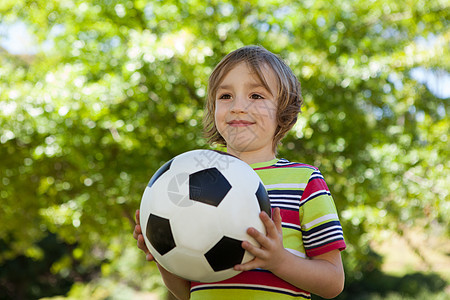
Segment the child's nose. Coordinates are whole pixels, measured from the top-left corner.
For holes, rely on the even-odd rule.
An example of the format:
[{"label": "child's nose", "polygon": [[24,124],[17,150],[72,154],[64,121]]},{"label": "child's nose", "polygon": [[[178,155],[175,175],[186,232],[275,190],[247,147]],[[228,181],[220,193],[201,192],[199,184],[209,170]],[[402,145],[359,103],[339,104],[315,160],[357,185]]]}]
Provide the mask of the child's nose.
[{"label": "child's nose", "polygon": [[247,111],[247,107],[248,107],[246,99],[244,96],[236,96],[232,104],[231,108],[231,112],[236,113],[243,113]]}]

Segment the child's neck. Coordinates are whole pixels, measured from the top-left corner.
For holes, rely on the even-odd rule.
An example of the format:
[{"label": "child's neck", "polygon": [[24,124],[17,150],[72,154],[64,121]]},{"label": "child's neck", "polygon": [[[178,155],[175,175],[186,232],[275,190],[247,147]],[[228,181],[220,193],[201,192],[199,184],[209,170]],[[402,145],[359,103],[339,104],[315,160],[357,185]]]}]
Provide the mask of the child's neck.
[{"label": "child's neck", "polygon": [[275,153],[271,152],[252,151],[246,152],[242,152],[234,151],[234,149],[232,149],[228,148],[227,151],[228,153],[236,156],[245,162],[250,165],[251,164],[265,162],[269,161],[275,158]]}]

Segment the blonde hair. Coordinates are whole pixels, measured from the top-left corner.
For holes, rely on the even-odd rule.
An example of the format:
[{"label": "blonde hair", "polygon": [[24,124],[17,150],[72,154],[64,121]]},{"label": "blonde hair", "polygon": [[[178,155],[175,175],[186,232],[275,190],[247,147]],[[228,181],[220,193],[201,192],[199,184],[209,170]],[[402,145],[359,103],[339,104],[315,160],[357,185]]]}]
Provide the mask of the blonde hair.
[{"label": "blonde hair", "polygon": [[248,66],[255,74],[268,91],[270,89],[264,77],[262,68],[266,65],[276,74],[278,90],[276,95],[277,105],[277,127],[273,139],[273,150],[276,154],[277,147],[281,140],[297,121],[297,117],[300,112],[303,101],[301,94],[301,87],[300,83],[292,71],[284,62],[281,58],[260,46],[245,46],[234,51],[225,56],[214,69],[210,76],[208,84],[207,100],[205,105],[205,109],[203,121],[205,136],[210,144],[217,143],[226,146],[226,141],[220,134],[215,125],[215,100],[217,91],[219,86],[226,74],[238,64],[242,62],[246,62]]}]

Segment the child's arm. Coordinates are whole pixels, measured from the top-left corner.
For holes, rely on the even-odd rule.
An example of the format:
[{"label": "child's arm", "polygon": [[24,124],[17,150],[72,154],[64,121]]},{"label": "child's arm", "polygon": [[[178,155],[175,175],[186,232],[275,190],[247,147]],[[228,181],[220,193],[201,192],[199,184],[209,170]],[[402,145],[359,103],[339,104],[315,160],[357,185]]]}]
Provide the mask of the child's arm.
[{"label": "child's arm", "polygon": [[[168,290],[178,299],[190,299],[190,282],[171,273],[165,269],[157,263],[158,268],[165,284]],[[149,251],[145,244],[144,238],[142,234],[142,230],[140,225],[139,210],[136,210],[136,225],[134,229],[133,236],[137,241],[138,248],[142,250],[146,255],[146,260],[151,261],[155,260]]]},{"label": "child's arm", "polygon": [[167,288],[177,299],[181,300],[190,298],[190,282],[171,273],[162,267],[161,265],[157,263],[157,266],[159,270],[165,284]]},{"label": "child's arm", "polygon": [[286,250],[283,246],[280,208],[275,208],[273,214],[273,222],[266,213],[262,212],[260,216],[266,228],[267,234],[265,235],[253,228],[248,228],[248,234],[257,240],[262,248],[255,247],[251,243],[244,241],[242,247],[254,255],[255,259],[245,264],[235,266],[235,270],[244,271],[258,268],[262,268],[270,271],[277,276],[297,287],[325,298],[333,298],[340,294],[344,286],[344,272],[339,249],[337,249],[321,255],[316,256],[311,259],[305,259],[298,257]]}]

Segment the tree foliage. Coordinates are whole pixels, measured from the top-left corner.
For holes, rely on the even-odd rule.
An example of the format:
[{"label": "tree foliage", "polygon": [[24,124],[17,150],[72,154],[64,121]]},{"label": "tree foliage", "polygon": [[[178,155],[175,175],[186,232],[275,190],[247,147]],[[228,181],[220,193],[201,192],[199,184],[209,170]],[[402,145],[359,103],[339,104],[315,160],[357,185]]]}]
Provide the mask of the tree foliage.
[{"label": "tree foliage", "polygon": [[2,201],[0,238],[10,246],[0,253],[0,263],[22,254],[39,260],[43,255],[37,243],[49,232],[76,248],[53,272],[61,272],[76,260],[88,266],[113,263],[134,243],[131,233],[142,193],[150,176],[164,162],[183,151],[207,147],[202,136],[201,120],[208,76],[214,66],[224,55],[240,46],[258,44],[280,55],[291,67],[302,83],[305,108],[296,126],[284,141],[278,156],[317,165],[324,174],[336,201],[349,247],[344,256],[348,276],[357,278],[380,263],[370,257],[370,242],[382,231],[402,231],[411,226],[442,227],[448,236],[450,210],[448,186],[449,182],[448,99],[436,96],[426,85],[415,80],[411,73],[419,68],[445,74],[450,68],[448,6],[445,1],[322,1],[234,1],[64,0],[7,0],[0,3],[0,22],[5,25],[23,21],[36,39],[36,50],[33,55],[21,56],[0,52],[0,197]]}]

